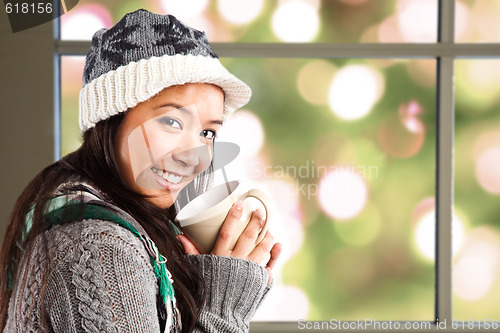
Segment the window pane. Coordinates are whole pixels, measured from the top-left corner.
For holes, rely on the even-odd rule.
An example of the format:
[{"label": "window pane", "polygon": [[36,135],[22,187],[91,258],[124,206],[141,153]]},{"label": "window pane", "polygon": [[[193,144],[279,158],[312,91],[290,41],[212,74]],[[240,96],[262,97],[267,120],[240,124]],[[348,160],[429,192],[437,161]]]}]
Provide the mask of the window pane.
[{"label": "window pane", "polygon": [[499,274],[500,262],[500,139],[500,59],[488,60],[456,60],[456,110],[455,133],[455,180],[454,201],[455,209],[466,226],[465,231],[454,235],[455,252],[453,270],[453,287],[454,297],[453,306],[455,319],[464,320],[472,319],[479,320],[500,318],[500,278]]},{"label": "window pane", "polygon": [[78,5],[61,19],[61,31],[62,39],[79,39],[90,40],[93,33],[103,27],[109,27],[116,22],[127,12],[143,7],[151,11],[176,15],[181,21],[206,32],[211,42],[337,42],[341,43],[356,42],[390,42],[431,43],[437,41],[437,0],[330,0],[326,1],[314,0],[271,1],[261,0],[185,0],[181,1],[151,0],[143,1],[139,7],[136,3],[116,0],[103,1],[81,0]]},{"label": "window pane", "polygon": [[500,42],[500,0],[457,0],[455,12],[456,27],[455,32],[455,41],[463,43],[496,43]]},{"label": "window pane", "polygon": [[[275,238],[283,243],[283,252],[275,272],[275,285],[255,320],[329,320],[333,318],[348,320],[363,318],[382,320],[432,320],[434,316],[434,242],[435,148],[435,61],[428,59],[401,60],[249,59],[224,58],[223,62],[233,73],[248,83],[253,89],[253,98],[245,108],[236,112],[223,127],[218,140],[236,142],[241,148],[241,155],[225,169],[230,179],[242,179],[268,192],[273,199],[278,213],[271,227]],[[77,85],[83,64],[80,59],[63,57],[63,155],[78,145],[77,104]],[[216,173],[216,181],[222,176]]]},{"label": "window pane", "polygon": [[284,247],[275,287],[256,320],[297,320],[303,318],[314,320],[352,320],[363,318],[402,320],[432,320],[434,316],[434,244],[430,240],[434,240],[435,147],[435,60],[400,61],[396,60],[252,59],[223,59],[230,70],[246,80],[255,94],[248,106],[234,115],[226,126],[228,137],[242,146],[242,155],[227,172],[230,177],[246,179],[266,189],[274,199],[282,218],[272,226],[276,238],[282,242]]},{"label": "window pane", "polygon": [[82,87],[82,77],[85,59],[85,56],[62,56],[61,59],[61,156],[64,156],[80,147],[82,141],[78,121],[79,97],[79,92]]}]

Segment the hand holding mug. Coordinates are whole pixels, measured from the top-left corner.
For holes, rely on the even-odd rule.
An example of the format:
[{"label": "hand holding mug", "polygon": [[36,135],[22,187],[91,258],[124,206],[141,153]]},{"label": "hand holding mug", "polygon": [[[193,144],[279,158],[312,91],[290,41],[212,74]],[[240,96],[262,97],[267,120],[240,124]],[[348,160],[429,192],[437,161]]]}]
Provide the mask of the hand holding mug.
[{"label": "hand holding mug", "polygon": [[[271,217],[270,201],[265,194],[258,190],[253,189],[244,193],[238,181],[234,181],[217,186],[196,198],[182,209],[176,218],[185,234],[177,236],[187,254],[209,253],[217,255],[237,257],[261,263],[268,259],[266,268],[270,274],[271,280],[271,271],[281,251],[281,244],[275,243],[271,234],[267,231]],[[259,200],[266,210],[267,216],[265,220],[263,211],[259,209],[253,212],[247,212],[242,201],[249,197],[253,197]]]},{"label": "hand holding mug", "polygon": [[[233,250],[230,249],[230,245],[236,225],[239,223],[242,213],[243,202],[239,201],[233,205],[226,218],[220,230],[214,247],[210,253],[216,255],[236,257],[253,261],[261,264],[264,260],[268,259],[265,267],[268,272],[269,276],[268,284],[272,282],[272,271],[281,252],[281,243],[275,243],[273,237],[269,231],[267,231],[261,242],[256,246],[254,245],[261,226],[263,222],[262,216],[262,212],[258,210],[254,211],[250,221],[236,243]],[[199,254],[199,252],[190,240],[183,235],[176,236],[183,246],[187,254]]]}]

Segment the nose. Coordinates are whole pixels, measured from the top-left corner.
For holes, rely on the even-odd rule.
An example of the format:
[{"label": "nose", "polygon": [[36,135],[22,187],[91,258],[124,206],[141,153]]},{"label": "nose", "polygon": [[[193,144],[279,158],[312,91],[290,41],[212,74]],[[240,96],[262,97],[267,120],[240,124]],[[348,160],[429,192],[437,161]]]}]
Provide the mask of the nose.
[{"label": "nose", "polygon": [[177,162],[181,164],[186,167],[194,167],[198,165],[199,164],[199,160],[198,155],[196,151],[199,148],[191,148],[193,149],[184,150],[177,153],[174,153],[172,157]]},{"label": "nose", "polygon": [[199,165],[202,160],[208,156],[208,146],[201,144],[198,138],[186,138],[183,140],[183,144],[178,151],[173,153],[172,157],[176,162],[180,164],[184,167],[195,167]]}]

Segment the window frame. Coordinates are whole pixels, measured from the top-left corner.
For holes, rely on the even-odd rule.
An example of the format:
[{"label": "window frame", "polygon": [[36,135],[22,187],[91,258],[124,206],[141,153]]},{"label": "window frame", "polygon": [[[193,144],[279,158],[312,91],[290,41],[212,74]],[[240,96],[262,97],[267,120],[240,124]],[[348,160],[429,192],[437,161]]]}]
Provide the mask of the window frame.
[{"label": "window frame", "polygon": [[[452,246],[451,223],[453,200],[453,160],[454,138],[454,60],[458,58],[500,58],[500,43],[455,43],[454,38],[455,12],[455,0],[438,0],[438,37],[436,43],[359,43],[329,43],[211,43],[214,50],[220,57],[273,58],[397,58],[401,59],[424,58],[437,59],[436,78],[436,121],[437,125],[436,154],[436,208],[435,317],[433,321],[419,323],[430,325],[429,332],[444,331],[435,324],[446,321],[449,329],[453,320],[452,305]],[[85,55],[90,47],[90,41],[80,41],[60,40],[59,19],[54,21],[54,57],[55,61],[54,72],[55,99],[54,103],[55,145],[55,159],[60,159],[61,143],[60,116],[61,112],[60,95],[61,86],[60,77],[60,57],[68,55]],[[251,332],[299,332],[298,322],[251,322]],[[378,332],[399,331],[395,329],[377,329],[372,331]],[[341,329],[347,332],[356,332],[360,329]],[[404,331],[417,332],[422,329],[410,329]]]}]

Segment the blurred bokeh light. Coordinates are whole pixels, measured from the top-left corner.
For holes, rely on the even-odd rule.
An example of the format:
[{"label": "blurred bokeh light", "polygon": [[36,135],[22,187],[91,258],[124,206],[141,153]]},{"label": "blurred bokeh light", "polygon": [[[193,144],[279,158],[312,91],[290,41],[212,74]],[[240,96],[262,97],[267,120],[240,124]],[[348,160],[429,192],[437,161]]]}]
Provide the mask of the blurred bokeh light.
[{"label": "blurred bokeh light", "polygon": [[[436,223],[436,212],[432,210],[423,215],[417,222],[417,225],[415,231],[415,241],[418,249],[423,256],[429,260],[434,261],[436,248],[435,243]],[[465,232],[464,227],[464,222],[456,214],[452,214],[452,232],[453,236],[452,245],[452,253],[455,254],[460,248],[462,244]]]},{"label": "blurred bokeh light", "polygon": [[398,112],[388,116],[381,124],[378,131],[378,141],[384,151],[391,156],[401,158],[407,158],[417,154],[424,144],[425,136],[425,129],[423,124],[418,116],[422,113],[422,107],[415,101],[411,101],[400,105]]},{"label": "blurred bokeh light", "polygon": [[249,23],[259,16],[262,10],[263,6],[263,0],[218,0],[218,9],[222,17],[229,22],[236,25],[247,24]]},{"label": "blurred bokeh light", "polygon": [[108,28],[113,25],[111,14],[106,7],[97,3],[88,3],[90,4],[80,5],[73,10],[66,14],[61,16],[61,39],[76,40],[90,40],[95,32],[102,28]]},{"label": "blurred bokeh light", "polygon": [[487,295],[498,276],[500,265],[500,238],[498,232],[492,228],[483,226],[484,227],[478,227],[470,232],[467,236],[464,246],[454,264],[453,273],[453,290],[456,295],[462,299],[468,301],[476,301]]},{"label": "blurred bokeh light", "polygon": [[397,4],[397,19],[398,25],[403,41],[407,42],[428,43],[437,41],[437,20],[438,10],[436,0],[400,0]]},{"label": "blurred bokeh light", "polygon": [[304,99],[310,103],[316,105],[322,105],[328,103],[328,88],[336,69],[331,63],[325,60],[317,60],[309,62],[301,68],[297,78],[297,87],[299,92]]},{"label": "blurred bokeh light", "polygon": [[236,143],[241,149],[240,153],[242,158],[250,158],[256,155],[262,147],[265,139],[262,125],[260,119],[253,113],[244,109],[240,109],[231,116],[223,125],[217,135],[216,141],[227,141]]},{"label": "blurred bokeh light", "polygon": [[273,14],[272,23],[273,32],[278,36],[278,38],[286,42],[308,42],[312,41],[318,32],[319,24],[319,17],[317,12],[313,6],[308,1],[298,0],[292,0],[288,1],[282,1]]},{"label": "blurred bokeh light", "polygon": [[182,21],[187,21],[202,14],[209,4],[209,0],[185,0],[181,1],[169,0],[158,0],[161,7],[165,13],[174,13],[177,18]]},{"label": "blurred bokeh light", "polygon": [[464,106],[460,112],[469,112],[473,114],[485,110],[487,106],[491,106],[499,103],[500,99],[497,88],[500,84],[500,66],[498,66],[498,60],[490,59],[479,59],[475,61],[457,61],[456,84],[456,98],[457,102]]},{"label": "blurred bokeh light", "polygon": [[[266,302],[264,302],[255,315],[254,320],[261,321],[295,321],[299,318],[307,318],[308,316],[310,304],[308,298],[301,289],[291,285],[280,285],[274,287],[273,290],[272,297],[266,298]],[[296,305],[293,307],[288,306],[292,303]]]},{"label": "blurred bokeh light", "polygon": [[499,170],[500,162],[500,127],[498,131],[484,132],[477,140],[474,145],[475,173],[477,180],[483,189],[493,194],[500,194],[500,174]]},{"label": "blurred bokeh light", "polygon": [[320,205],[324,212],[334,219],[341,220],[348,220],[354,217],[360,213],[364,207],[368,196],[366,185],[359,174],[354,171],[340,167],[336,168],[324,175],[319,184],[319,199]]},{"label": "blurred bokeh light", "polygon": [[357,120],[367,115],[372,109],[374,105],[384,93],[385,87],[384,79],[378,71],[370,67],[363,65],[350,65],[344,67],[336,72],[329,89],[329,103],[332,110],[338,117],[347,120]]},{"label": "blurred bokeh light", "polygon": [[476,162],[476,169],[475,171],[476,177],[480,185],[487,191],[493,194],[500,194],[500,172],[499,168],[500,164],[500,146],[498,147],[489,149],[483,152],[479,157]]},{"label": "blurred bokeh light", "polygon": [[456,5],[455,18],[456,22],[455,37],[457,42],[474,43],[496,43],[500,42],[500,21],[498,18],[500,14],[500,0],[457,0]]}]

